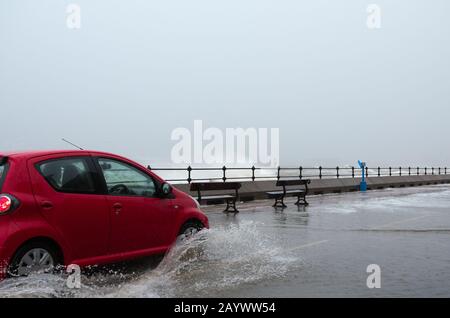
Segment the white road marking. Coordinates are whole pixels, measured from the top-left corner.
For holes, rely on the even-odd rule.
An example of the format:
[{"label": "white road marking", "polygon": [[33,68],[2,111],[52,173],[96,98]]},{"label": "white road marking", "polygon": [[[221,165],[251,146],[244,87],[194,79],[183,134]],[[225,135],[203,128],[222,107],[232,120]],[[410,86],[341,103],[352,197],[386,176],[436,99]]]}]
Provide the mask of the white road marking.
[{"label": "white road marking", "polygon": [[321,240],[323,241],[318,241],[309,243],[299,246],[289,249],[289,251],[292,251],[297,250],[314,246],[329,242],[329,240]]},{"label": "white road marking", "polygon": [[429,216],[424,215],[426,216],[422,216],[406,219],[389,223],[382,225],[381,225],[371,228],[372,229],[382,228],[405,223],[421,219]]}]

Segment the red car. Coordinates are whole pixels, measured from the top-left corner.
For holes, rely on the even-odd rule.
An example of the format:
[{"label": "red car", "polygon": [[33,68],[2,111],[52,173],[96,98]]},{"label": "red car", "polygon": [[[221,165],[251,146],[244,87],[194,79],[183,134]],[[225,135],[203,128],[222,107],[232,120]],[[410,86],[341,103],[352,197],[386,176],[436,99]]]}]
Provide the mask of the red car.
[{"label": "red car", "polygon": [[82,150],[84,151],[50,151],[11,153],[0,154],[0,279],[9,276],[21,276],[37,271],[48,271],[58,265],[76,264],[82,266],[116,262],[149,255],[165,253],[181,234],[189,235],[209,226],[207,217],[202,213],[197,202],[190,196],[174,188],[144,167],[130,160],[113,154]]}]

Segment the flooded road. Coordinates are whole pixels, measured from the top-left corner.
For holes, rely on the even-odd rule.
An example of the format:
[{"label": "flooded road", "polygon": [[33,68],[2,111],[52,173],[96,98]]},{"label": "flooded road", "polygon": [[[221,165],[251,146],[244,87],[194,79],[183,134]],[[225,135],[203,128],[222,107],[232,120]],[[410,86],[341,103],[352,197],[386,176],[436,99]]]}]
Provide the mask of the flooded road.
[{"label": "flooded road", "polygon": [[[205,208],[210,219],[211,229],[203,232],[187,242],[178,243],[162,261],[152,258],[83,274],[81,289],[71,289],[66,287],[66,275],[40,275],[0,282],[0,297],[359,297],[450,297],[450,186],[437,185],[424,187],[380,190],[366,193],[354,193],[314,196],[309,197],[310,206],[306,208],[297,208],[290,199],[286,210],[273,210],[271,201],[258,201],[240,204],[241,213],[235,216],[222,214],[222,206]],[[366,284],[368,274],[366,270],[369,264],[377,264],[381,269],[381,289],[369,289]]]}]

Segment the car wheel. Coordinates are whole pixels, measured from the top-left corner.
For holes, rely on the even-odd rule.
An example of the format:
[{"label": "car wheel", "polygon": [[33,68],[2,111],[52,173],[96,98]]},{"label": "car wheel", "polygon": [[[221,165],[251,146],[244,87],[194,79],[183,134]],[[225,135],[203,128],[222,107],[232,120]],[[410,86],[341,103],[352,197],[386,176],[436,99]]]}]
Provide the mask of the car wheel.
[{"label": "car wheel", "polygon": [[204,226],[201,222],[197,221],[187,221],[182,227],[179,234],[179,238],[182,240],[185,240],[190,238],[200,231],[204,228]]},{"label": "car wheel", "polygon": [[18,249],[11,262],[8,271],[9,276],[17,277],[22,276],[27,276],[34,273],[52,273],[61,263],[60,257],[55,249],[52,245],[45,242],[31,242]]}]

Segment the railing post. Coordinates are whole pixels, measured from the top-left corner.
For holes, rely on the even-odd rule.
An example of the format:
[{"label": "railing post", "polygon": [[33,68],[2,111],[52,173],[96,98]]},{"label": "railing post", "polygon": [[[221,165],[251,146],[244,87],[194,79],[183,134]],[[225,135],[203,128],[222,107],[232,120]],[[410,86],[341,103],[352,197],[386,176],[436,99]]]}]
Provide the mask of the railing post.
[{"label": "railing post", "polygon": [[432,175],[434,175],[434,167],[432,167]]},{"label": "railing post", "polygon": [[256,170],[255,166],[252,166],[251,170],[252,168],[252,181],[255,181],[255,168]]},{"label": "railing post", "polygon": [[188,177],[187,180],[189,184],[190,184],[192,180],[191,175],[192,167],[190,166],[189,165],[187,169],[188,173]]},{"label": "railing post", "polygon": [[352,166],[352,178],[355,178],[355,168],[356,167]]},{"label": "railing post", "polygon": [[441,168],[439,166],[438,170],[439,168],[438,174],[441,175]]},{"label": "railing post", "polygon": [[411,176],[411,167],[408,167],[408,175]]},{"label": "railing post", "polygon": [[445,175],[447,175],[447,168],[445,166]]},{"label": "railing post", "polygon": [[223,177],[222,178],[223,182],[226,182],[226,178],[227,180],[226,175],[226,170],[227,170],[226,166],[224,166],[222,167],[223,173]]},{"label": "railing post", "polygon": [[365,170],[366,178],[370,177],[369,176],[369,171],[367,166],[366,165]]},{"label": "railing post", "polygon": [[303,177],[303,172],[302,174],[303,168],[301,165],[299,168],[299,179],[302,179]]},{"label": "railing post", "polygon": [[381,169],[382,168],[378,167],[378,177],[382,176],[381,175]]},{"label": "railing post", "polygon": [[281,167],[279,166],[277,170],[277,180],[281,179],[280,178],[280,173]]},{"label": "railing post", "polygon": [[420,175],[420,169],[421,168],[417,167],[417,175]]},{"label": "railing post", "polygon": [[322,166],[320,166],[319,169],[319,179],[322,179]]},{"label": "railing post", "polygon": [[425,167],[425,175],[427,175],[427,167]]},{"label": "railing post", "polygon": [[392,176],[392,169],[393,168],[389,167],[389,176]]},{"label": "railing post", "polygon": [[399,176],[402,176],[402,169],[403,168],[399,167]]},{"label": "railing post", "polygon": [[338,180],[339,178],[340,175],[339,174],[339,167],[336,167],[336,175]]}]

